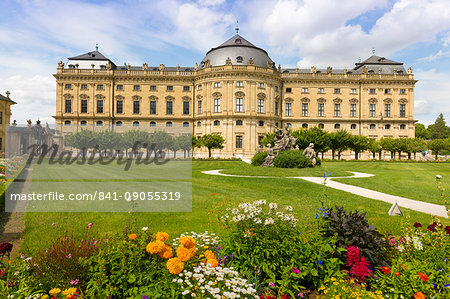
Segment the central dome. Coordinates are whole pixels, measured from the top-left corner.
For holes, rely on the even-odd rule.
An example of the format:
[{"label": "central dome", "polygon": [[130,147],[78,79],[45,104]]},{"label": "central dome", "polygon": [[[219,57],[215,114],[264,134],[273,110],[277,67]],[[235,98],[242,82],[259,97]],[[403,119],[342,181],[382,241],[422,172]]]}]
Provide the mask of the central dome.
[{"label": "central dome", "polygon": [[219,46],[208,51],[205,57],[200,64],[199,68],[201,69],[210,66],[221,66],[225,65],[228,58],[230,59],[232,65],[248,65],[251,58],[255,66],[269,68],[275,68],[275,64],[268,55],[267,51],[255,46],[238,34],[237,34]]}]

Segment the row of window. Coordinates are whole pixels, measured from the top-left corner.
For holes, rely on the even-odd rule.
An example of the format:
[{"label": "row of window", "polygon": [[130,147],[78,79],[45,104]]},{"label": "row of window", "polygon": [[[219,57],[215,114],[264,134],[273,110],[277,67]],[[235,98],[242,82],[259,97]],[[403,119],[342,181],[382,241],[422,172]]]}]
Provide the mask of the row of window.
[{"label": "row of window", "polygon": [[[81,126],[86,126],[88,125],[87,121],[82,120],[80,123]],[[103,126],[103,121],[96,121],[95,124],[97,126]],[[139,121],[134,121],[133,124],[134,127],[139,127],[140,123]],[[170,122],[166,122],[165,125],[167,127],[173,127],[173,123],[169,121]],[[122,126],[123,124],[123,122],[122,121],[119,121],[115,122],[116,127],[117,126]],[[151,127],[156,127],[156,122],[153,121],[149,123],[150,128]],[[67,120],[64,123],[65,126],[69,126],[72,124],[71,121]],[[183,127],[188,127],[190,126],[189,122],[183,122]]]},{"label": "row of window", "polygon": [[[341,117],[341,104],[336,103],[334,106],[334,117]],[[302,103],[302,116],[309,116],[309,103]],[[325,116],[325,103],[318,103],[318,116]],[[357,104],[350,104],[350,117],[357,117]],[[286,103],[285,108],[285,116],[292,116],[292,103]],[[369,104],[369,116],[375,118],[376,104]],[[385,111],[384,117],[391,117],[391,104],[385,103]],[[400,117],[406,117],[406,104],[400,104]]]},{"label": "row of window", "polygon": [[[325,92],[325,88],[317,88],[317,92],[320,94],[324,94]],[[341,94],[341,89],[339,88],[334,88],[334,94]],[[392,89],[391,89],[387,88],[389,89],[384,89],[384,94],[392,94]],[[357,94],[357,90],[356,88],[352,88],[351,90],[350,88],[350,94]],[[376,94],[376,89],[374,88],[370,89],[369,90],[369,94]],[[302,88],[302,93],[309,93],[309,88]],[[399,94],[406,94],[406,89],[399,89]],[[286,89],[286,93],[290,93],[292,92],[292,88],[291,87],[287,87]]]},{"label": "row of window", "polygon": [[[133,85],[133,91],[140,91],[141,89],[141,85]],[[125,90],[123,85],[116,85],[116,90],[119,91]],[[97,90],[104,90],[104,85],[102,84],[97,84],[96,87]],[[166,91],[173,91],[175,86],[169,85],[167,86],[166,87]],[[88,84],[81,84],[80,88],[83,90],[87,90],[88,88]],[[157,86],[155,85],[151,85],[150,87],[150,91],[157,91]],[[72,89],[72,84],[65,84],[65,89]],[[190,91],[190,86],[183,86],[183,91]]]},{"label": "row of window", "polygon": [[[393,127],[389,124],[385,124],[384,127],[385,130],[389,130]],[[370,130],[375,130],[376,128],[376,124],[370,124],[369,127]],[[334,125],[334,129],[341,129],[341,124],[337,123],[335,124]],[[357,129],[357,125],[355,124],[351,124],[350,127],[351,130],[355,130]],[[404,130],[406,129],[406,125],[404,124],[400,124],[399,128],[400,130]],[[324,129],[324,127],[325,127],[323,123],[319,123],[318,126],[319,128]],[[308,128],[308,124],[307,123],[303,123],[302,126],[302,128]],[[288,128],[292,128],[292,124],[291,123],[287,123],[286,125]]]}]

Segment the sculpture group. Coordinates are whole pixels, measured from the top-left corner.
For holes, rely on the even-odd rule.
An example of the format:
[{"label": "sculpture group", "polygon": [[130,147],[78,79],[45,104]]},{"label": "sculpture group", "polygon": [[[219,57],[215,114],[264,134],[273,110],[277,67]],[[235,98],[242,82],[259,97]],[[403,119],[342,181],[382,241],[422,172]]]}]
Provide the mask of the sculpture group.
[{"label": "sculpture group", "polygon": [[[276,129],[275,134],[274,147],[269,143],[266,150],[267,156],[261,166],[273,166],[273,162],[276,157],[280,152],[288,150],[299,150],[298,144],[296,146],[297,139],[290,134],[288,127],[284,127],[283,129]],[[311,159],[312,165],[316,164],[314,145],[313,143],[310,143],[308,147],[302,152],[307,158]]]}]

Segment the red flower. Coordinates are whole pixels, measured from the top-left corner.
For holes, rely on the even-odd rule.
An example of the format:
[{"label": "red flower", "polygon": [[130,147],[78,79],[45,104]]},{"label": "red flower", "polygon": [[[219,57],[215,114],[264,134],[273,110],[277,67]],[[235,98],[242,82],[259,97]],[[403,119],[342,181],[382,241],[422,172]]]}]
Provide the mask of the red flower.
[{"label": "red flower", "polygon": [[348,266],[350,266],[356,264],[359,260],[360,253],[358,247],[352,246],[350,246],[346,248],[347,250],[347,258]]},{"label": "red flower", "polygon": [[416,228],[422,227],[422,226],[419,222],[415,222],[414,225],[415,229]]},{"label": "red flower", "polygon": [[285,294],[284,293],[281,297],[281,299],[287,299],[291,298],[289,295]]},{"label": "red flower", "polygon": [[445,229],[446,232],[449,236],[450,234],[450,226],[446,226]]},{"label": "red flower", "polygon": [[418,275],[421,280],[425,282],[428,281],[429,278],[428,277],[426,274],[419,272]]},{"label": "red flower", "polygon": [[0,255],[3,255],[12,251],[13,247],[14,246],[10,243],[5,242],[0,245]]},{"label": "red flower", "polygon": [[391,269],[388,267],[382,267],[382,272],[386,274],[389,274]]},{"label": "red flower", "polygon": [[434,223],[432,224],[430,224],[427,228],[427,230],[432,231],[436,231],[436,224]]},{"label": "red flower", "polygon": [[361,281],[365,280],[366,277],[370,276],[370,275],[372,271],[368,269],[370,265],[369,261],[366,260],[364,256],[363,256],[360,261],[355,262],[350,270],[350,274],[355,277],[359,280]]},{"label": "red flower", "polygon": [[400,273],[396,272],[394,272],[393,275],[398,276],[400,276]]}]

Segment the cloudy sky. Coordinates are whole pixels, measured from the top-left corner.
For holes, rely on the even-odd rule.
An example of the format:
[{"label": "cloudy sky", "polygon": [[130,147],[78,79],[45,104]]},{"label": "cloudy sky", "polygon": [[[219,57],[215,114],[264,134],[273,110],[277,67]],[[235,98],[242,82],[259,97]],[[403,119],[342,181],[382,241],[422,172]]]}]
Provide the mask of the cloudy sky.
[{"label": "cloudy sky", "polygon": [[417,81],[415,103],[416,119],[425,124],[431,124],[441,111],[450,123],[450,5],[449,0],[254,0],[196,0],[190,1],[168,0],[0,0],[0,93],[4,95],[6,90],[10,90],[12,99],[19,103],[13,107],[13,118],[21,123],[30,118],[34,121],[39,118],[44,122],[54,123],[52,116],[55,112],[55,80],[52,75],[56,70],[58,61],[94,50],[97,42],[102,53],[119,65],[126,63],[141,65],[146,61],[149,65],[190,66],[201,61],[206,51],[233,36],[235,24],[238,19],[241,35],[255,44],[267,50],[272,59],[284,67],[294,67],[309,68],[312,64],[318,67],[351,68],[359,57],[366,60],[374,47],[377,55],[405,63],[405,68],[412,66]]}]

